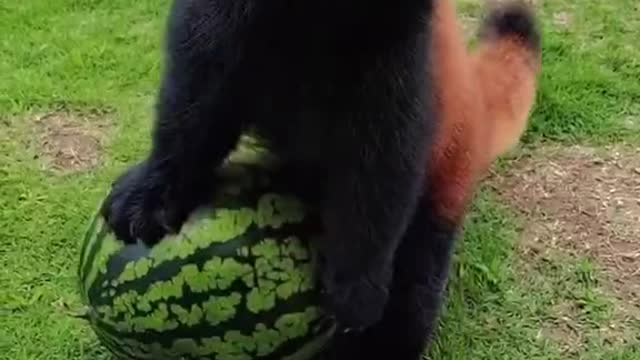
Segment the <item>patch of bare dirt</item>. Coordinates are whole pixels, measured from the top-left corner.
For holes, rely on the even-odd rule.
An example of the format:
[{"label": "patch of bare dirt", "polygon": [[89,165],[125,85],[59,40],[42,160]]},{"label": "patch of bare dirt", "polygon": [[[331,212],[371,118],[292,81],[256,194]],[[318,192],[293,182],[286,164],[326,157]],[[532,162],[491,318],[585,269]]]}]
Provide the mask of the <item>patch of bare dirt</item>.
[{"label": "patch of bare dirt", "polygon": [[638,301],[640,294],[640,149],[627,148],[622,146],[597,149],[580,146],[567,147],[549,146],[525,153],[518,158],[511,160],[506,174],[494,174],[488,182],[507,203],[513,205],[526,218],[519,248],[525,256],[534,256],[559,250],[574,256],[588,256],[604,269],[610,283],[610,287],[620,299],[637,313],[640,308]]},{"label": "patch of bare dirt", "polygon": [[549,339],[558,345],[563,355],[569,358],[579,358],[590,345],[595,337],[603,345],[614,347],[623,347],[635,341],[637,334],[637,320],[625,313],[623,309],[614,309],[612,316],[608,319],[604,319],[595,326],[587,321],[580,315],[584,310],[579,308],[575,301],[564,300],[549,309],[550,317],[542,322],[539,336]]},{"label": "patch of bare dirt", "polygon": [[109,127],[108,115],[102,112],[82,113],[77,113],[69,111],[58,111],[39,116],[35,120],[37,133],[36,144],[38,151],[38,157],[42,158],[50,168],[57,172],[69,173],[90,170],[99,165],[101,158]]},{"label": "patch of bare dirt", "polygon": [[548,322],[543,324],[539,335],[548,339],[552,339],[560,344],[560,350],[565,354],[578,354],[583,345],[584,340],[583,337],[584,331],[580,328],[580,324],[575,320],[577,316],[576,311],[570,303],[566,302],[562,302],[549,311],[552,314],[558,314],[558,316]]},{"label": "patch of bare dirt", "polygon": [[581,146],[568,147],[553,145],[523,151],[519,156],[509,160],[506,172],[491,175],[486,181],[505,202],[523,215],[522,230],[518,245],[519,252],[532,271],[545,266],[546,260],[562,256],[591,258],[605,272],[601,290],[616,295],[612,316],[598,325],[597,329],[587,329],[580,319],[580,303],[568,298],[559,297],[557,302],[549,311],[550,318],[542,323],[539,336],[550,339],[559,345],[565,356],[579,356],[591,335],[612,346],[623,345],[635,337],[640,319],[640,304],[637,300],[640,295],[640,149],[618,146],[599,149]]}]

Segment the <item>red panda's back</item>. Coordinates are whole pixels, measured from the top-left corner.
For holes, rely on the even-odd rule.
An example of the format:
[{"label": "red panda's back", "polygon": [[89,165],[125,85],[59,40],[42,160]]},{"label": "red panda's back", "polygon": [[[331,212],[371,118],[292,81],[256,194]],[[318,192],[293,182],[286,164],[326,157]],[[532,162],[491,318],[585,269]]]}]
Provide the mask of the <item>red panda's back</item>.
[{"label": "red panda's back", "polygon": [[529,114],[535,98],[540,52],[538,34],[534,22],[533,14],[516,2],[493,11],[485,25],[483,37],[479,49],[471,55],[467,49],[467,44],[457,17],[453,0],[440,0],[435,3],[432,46],[435,93],[435,107],[439,121],[434,148],[429,159],[426,191],[432,199],[438,215],[453,222],[459,221],[474,189],[475,181],[491,164],[496,158],[518,142],[526,127]]},{"label": "red panda's back", "polygon": [[468,196],[468,191],[472,186],[475,163],[475,150],[480,144],[475,119],[484,118],[484,107],[477,89],[464,36],[457,19],[454,5],[451,0],[436,1],[434,12],[433,35],[433,65],[436,102],[435,106],[439,122],[435,143],[429,162],[428,192],[438,206],[437,213],[453,221],[461,214]]}]

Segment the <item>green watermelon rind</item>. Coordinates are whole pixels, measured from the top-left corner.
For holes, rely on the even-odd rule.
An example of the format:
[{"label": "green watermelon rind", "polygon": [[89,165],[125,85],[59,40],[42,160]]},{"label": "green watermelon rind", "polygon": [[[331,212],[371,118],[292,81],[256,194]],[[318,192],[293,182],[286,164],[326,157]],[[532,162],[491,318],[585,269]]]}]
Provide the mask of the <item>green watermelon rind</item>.
[{"label": "green watermelon rind", "polygon": [[[257,314],[248,312],[246,308],[242,311],[245,316],[239,317],[237,311],[232,318],[215,325],[226,330],[211,331],[215,326],[204,324],[201,329],[220,335],[217,340],[224,347],[226,336],[234,333],[234,328],[242,328],[246,333],[253,325],[255,330],[259,325],[257,319],[266,319],[273,325],[284,316],[292,316],[292,306],[301,314],[312,312],[317,315],[307,318],[305,331],[280,341],[276,346],[268,346],[264,356],[255,357],[257,342],[254,338],[254,345],[250,345],[244,353],[238,351],[225,354],[220,352],[204,351],[204,344],[208,339],[211,346],[212,337],[176,339],[165,341],[185,329],[186,325],[179,323],[175,330],[155,331],[151,329],[144,329],[138,332],[116,326],[100,313],[95,306],[90,306],[89,316],[91,324],[101,342],[117,357],[125,359],[216,359],[225,360],[264,359],[280,358],[288,360],[301,360],[309,358],[325,345],[335,329],[332,323],[325,320],[315,306],[304,306],[306,300],[311,305],[315,296],[315,289],[308,287],[298,294],[302,297],[296,301],[296,295],[285,300],[278,299],[276,305]],[[94,291],[97,287],[113,285],[114,292],[102,291],[101,296],[121,296],[114,291],[127,284],[105,280],[105,269],[113,262],[113,258],[126,247],[114,239],[104,221],[97,210],[85,232],[78,271],[82,299],[89,305],[95,305],[99,291]],[[275,238],[278,233],[291,234],[299,232],[295,220],[292,224],[282,221],[271,224],[267,220],[265,226],[251,224],[244,229],[237,238],[227,239],[213,245],[242,249],[253,243],[254,247],[264,242],[265,234],[273,233]],[[242,235],[247,233],[258,234],[263,240],[252,239],[243,243]],[[168,309],[177,304],[185,304],[181,297],[171,301],[163,300]],[[145,336],[158,338],[162,334],[164,342],[144,342]],[[182,314],[187,320],[194,310],[187,301],[186,312]],[[261,324],[261,331],[272,332],[277,330]],[[309,326],[318,321],[325,322],[330,326]],[[248,336],[236,331],[235,336],[246,340]],[[216,252],[215,249],[196,249],[205,253]],[[306,262],[302,261],[291,261],[298,267]],[[134,277],[129,285],[138,286]],[[177,261],[175,257],[167,260],[171,264]],[[262,198],[266,196],[280,196],[276,194],[262,194]],[[239,253],[229,259],[240,259]],[[293,306],[298,300],[302,305]],[[284,353],[289,347],[293,351]],[[132,309],[134,315],[139,309]],[[189,263],[189,259],[183,259],[185,263]],[[248,263],[257,260],[250,258]],[[127,320],[121,316],[118,320]]]}]

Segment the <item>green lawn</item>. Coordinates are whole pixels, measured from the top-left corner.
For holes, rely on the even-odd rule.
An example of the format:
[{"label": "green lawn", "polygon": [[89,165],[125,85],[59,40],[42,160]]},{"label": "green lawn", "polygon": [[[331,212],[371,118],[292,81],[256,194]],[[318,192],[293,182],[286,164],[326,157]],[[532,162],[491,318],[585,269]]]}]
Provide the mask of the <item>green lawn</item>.
[{"label": "green lawn", "polygon": [[[147,150],[152,107],[160,72],[162,31],[169,0],[32,0],[0,2],[0,215],[0,359],[86,360],[108,358],[84,323],[69,316],[69,311],[79,306],[75,278],[78,242],[89,216],[115,176]],[[431,359],[640,359],[640,322],[637,317],[620,316],[621,301],[607,291],[607,282],[597,262],[590,258],[558,254],[533,263],[516,250],[523,219],[488,188],[481,191],[469,217],[464,241],[459,244],[447,308]],[[544,24],[544,70],[538,101],[530,130],[525,137],[526,148],[535,148],[546,143],[603,145],[621,142],[640,146],[640,6],[636,0],[596,1],[547,0],[539,2]],[[36,121],[43,115],[53,113],[56,119],[70,113],[69,122],[80,139],[100,138],[103,142],[96,150],[99,167],[84,167],[92,160],[67,158],[75,171],[53,169],[49,160],[60,155],[42,148],[43,141],[54,147],[61,137]],[[568,350],[562,333],[549,328],[560,316],[557,304],[570,304],[574,332],[578,332],[579,344]],[[463,11],[470,19],[480,14],[479,0],[459,0]]]}]

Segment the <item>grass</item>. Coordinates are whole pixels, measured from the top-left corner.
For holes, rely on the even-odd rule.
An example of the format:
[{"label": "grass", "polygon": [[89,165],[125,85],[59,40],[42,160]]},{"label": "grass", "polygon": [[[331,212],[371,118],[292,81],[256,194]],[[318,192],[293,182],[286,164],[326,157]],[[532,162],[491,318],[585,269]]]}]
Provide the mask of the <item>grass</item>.
[{"label": "grass", "polygon": [[[147,150],[152,106],[160,72],[162,28],[169,0],[31,0],[0,3],[0,147],[0,304],[0,359],[25,360],[108,359],[85,324],[68,316],[68,310],[79,305],[75,280],[78,240],[88,217],[115,175]],[[613,323],[636,335],[640,328],[617,320],[616,299],[605,291],[599,268],[588,259],[556,257],[531,265],[515,251],[519,220],[486,190],[481,192],[470,215],[464,241],[460,245],[439,338],[431,354],[431,359],[640,359],[640,340],[636,337],[622,344],[615,342],[620,333],[607,334],[604,330]],[[548,0],[542,4],[545,67],[537,106],[525,143],[547,142],[605,144],[622,141],[637,144],[640,137],[640,50],[636,35],[640,30],[640,10],[635,0],[619,0],[615,2]],[[39,153],[34,121],[37,115],[63,108],[83,113],[99,110],[108,112],[112,133],[99,167],[87,171],[61,174],[51,170]],[[568,352],[564,346],[572,336],[549,329],[565,304],[571,304],[573,327],[579,329],[579,346]],[[473,0],[460,0],[464,13],[476,16],[479,8]],[[571,14],[570,26],[559,25],[553,17],[561,12]]]}]

